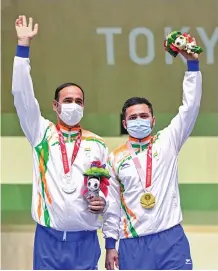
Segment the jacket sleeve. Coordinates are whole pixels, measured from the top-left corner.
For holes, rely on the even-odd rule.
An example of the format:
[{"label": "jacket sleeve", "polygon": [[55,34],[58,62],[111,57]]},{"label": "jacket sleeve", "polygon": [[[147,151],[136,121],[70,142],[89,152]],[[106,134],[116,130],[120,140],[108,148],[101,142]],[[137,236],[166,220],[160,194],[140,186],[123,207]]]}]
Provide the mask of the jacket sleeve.
[{"label": "jacket sleeve", "polygon": [[180,106],[178,114],[174,117],[167,129],[169,133],[170,137],[170,141],[174,148],[177,154],[191,133],[194,127],[199,111],[202,93],[202,76],[199,70],[199,60],[192,60],[187,62],[188,70],[185,74],[183,84],[183,101],[181,106]]},{"label": "jacket sleeve", "polygon": [[29,51],[29,47],[21,46],[17,46],[16,55],[14,59],[13,69],[12,84],[12,93],[14,97],[14,103],[20,123],[22,129],[25,135],[32,146],[39,144],[43,137],[47,122],[41,115],[39,105],[34,95],[33,85],[30,73],[31,67],[30,69]]},{"label": "jacket sleeve", "polygon": [[103,233],[105,240],[106,238],[105,248],[107,249],[111,249],[115,248],[116,244],[116,242],[119,238],[119,232],[121,216],[121,211],[120,190],[120,186],[119,182],[116,177],[112,166],[110,160],[111,156],[110,154],[108,165],[109,171],[111,176],[110,180],[109,193],[108,202],[109,200],[109,206],[103,217]]},{"label": "jacket sleeve", "polygon": [[[104,165],[108,164],[107,163],[108,153],[108,148],[106,147],[102,147],[102,159],[101,163]],[[103,198],[104,199],[106,204],[105,205],[104,211],[103,211],[104,213],[107,209],[109,205],[108,195],[107,198],[101,190],[99,192],[99,196]]]}]

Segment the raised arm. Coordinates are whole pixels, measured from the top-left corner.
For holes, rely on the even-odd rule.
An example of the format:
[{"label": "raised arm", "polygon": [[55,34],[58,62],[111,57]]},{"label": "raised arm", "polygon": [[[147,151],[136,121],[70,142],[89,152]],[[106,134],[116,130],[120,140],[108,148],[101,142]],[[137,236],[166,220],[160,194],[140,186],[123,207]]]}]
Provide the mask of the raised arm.
[{"label": "raised arm", "polygon": [[107,270],[113,270],[114,268],[114,263],[118,268],[118,255],[116,249],[116,242],[119,238],[120,221],[121,217],[121,212],[120,189],[120,185],[118,181],[112,168],[111,156],[110,154],[108,165],[109,170],[111,178],[110,177],[109,195],[108,199],[109,203],[109,206],[103,217],[103,232],[105,240],[106,256],[105,266]]},{"label": "raised arm", "polygon": [[199,70],[199,64],[198,55],[194,54],[195,55],[188,55],[185,53],[183,54],[187,59],[187,66],[188,70],[185,74],[183,84],[183,99],[182,104],[179,109],[179,113],[175,116],[168,127],[168,132],[169,130],[171,144],[174,146],[176,152],[178,153],[185,142],[190,135],[193,129],[199,112],[200,104],[202,93],[202,76]]},{"label": "raised arm", "polygon": [[33,85],[30,72],[29,48],[31,39],[37,34],[38,30],[37,24],[33,27],[32,22],[33,24],[32,18],[29,19],[29,23],[27,26],[26,17],[20,15],[15,24],[18,40],[18,44],[14,61],[13,69],[12,86],[12,93],[14,97],[14,103],[20,122],[23,131],[32,146],[36,146],[42,139],[47,121],[41,116],[39,105],[34,95]]}]

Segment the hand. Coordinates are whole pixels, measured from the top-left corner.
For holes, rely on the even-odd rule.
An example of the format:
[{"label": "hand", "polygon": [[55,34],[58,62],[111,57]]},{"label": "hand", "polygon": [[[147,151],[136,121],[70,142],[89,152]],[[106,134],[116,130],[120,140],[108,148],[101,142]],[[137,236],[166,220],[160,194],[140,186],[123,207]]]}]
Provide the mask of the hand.
[{"label": "hand", "polygon": [[15,26],[17,34],[18,40],[18,45],[26,46],[30,46],[30,42],[33,37],[37,35],[38,31],[38,24],[35,24],[33,28],[33,20],[34,19],[30,18],[29,19],[28,25],[27,23],[26,16],[23,15],[18,17],[15,22]]},{"label": "hand", "polygon": [[[187,52],[181,50],[180,53],[188,60],[198,60],[199,58],[199,54],[193,53],[188,54]],[[193,37],[193,41],[195,44],[196,46],[196,41]]]},{"label": "hand", "polygon": [[106,253],[105,268],[108,270],[114,270],[114,263],[115,265],[118,270],[119,266],[118,257],[118,253],[116,249],[108,249],[107,248]]},{"label": "hand", "polygon": [[93,198],[89,199],[89,205],[88,207],[90,212],[95,214],[99,214],[103,212],[105,207],[106,202],[105,201],[102,197],[91,197]]}]

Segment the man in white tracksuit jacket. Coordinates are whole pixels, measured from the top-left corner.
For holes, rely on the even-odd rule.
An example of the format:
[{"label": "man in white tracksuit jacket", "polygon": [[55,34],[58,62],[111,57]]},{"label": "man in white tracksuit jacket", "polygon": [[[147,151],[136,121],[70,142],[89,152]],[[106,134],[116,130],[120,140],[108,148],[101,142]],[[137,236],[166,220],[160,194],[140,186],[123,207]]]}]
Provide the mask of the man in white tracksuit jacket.
[{"label": "man in white tracksuit jacket", "polygon": [[103,164],[106,164],[108,151],[104,141],[98,136],[81,128],[79,123],[83,116],[84,100],[84,93],[81,87],[73,83],[66,83],[56,89],[53,104],[53,108],[57,115],[57,125],[41,116],[39,105],[35,97],[30,72],[29,47],[30,41],[37,33],[38,27],[32,25],[32,17],[27,24],[26,16],[20,16],[15,22],[18,39],[18,44],[14,60],[12,90],[14,102],[23,132],[32,146],[33,156],[33,178],[32,201],[32,217],[37,224],[35,236],[33,270],[86,270],[97,269],[97,265],[100,255],[100,248],[96,230],[102,226],[99,214],[106,210],[107,202],[105,195],[101,190],[98,197],[94,197],[89,204],[81,193],[81,189],[84,184],[84,172],[89,169],[93,161],[99,161]]},{"label": "man in white tracksuit jacket", "polygon": [[[155,122],[152,105],[146,98],[133,97],[127,100],[123,107],[123,125],[129,133],[129,138],[126,143],[112,151],[109,157],[108,165],[110,169],[111,180],[110,191],[110,207],[105,214],[103,231],[106,239],[106,269],[114,269],[114,262],[121,270],[137,270],[142,269],[150,270],[192,269],[192,262],[188,241],[181,225],[182,219],[178,182],[178,155],[182,146],[192,132],[199,111],[202,92],[202,77],[199,68],[198,54],[190,55],[182,53],[187,60],[187,69],[183,83],[183,103],[180,107],[178,113],[173,119],[168,127],[153,136],[151,134]],[[119,259],[114,245],[119,238]]]}]

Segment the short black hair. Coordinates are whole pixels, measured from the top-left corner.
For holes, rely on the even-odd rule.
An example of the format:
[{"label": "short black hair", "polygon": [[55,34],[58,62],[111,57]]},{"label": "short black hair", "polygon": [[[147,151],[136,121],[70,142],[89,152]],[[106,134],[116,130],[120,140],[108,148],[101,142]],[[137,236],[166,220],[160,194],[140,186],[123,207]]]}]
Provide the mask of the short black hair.
[{"label": "short black hair", "polygon": [[54,98],[57,102],[59,99],[59,95],[60,91],[66,87],[73,86],[78,87],[81,91],[83,95],[83,103],[85,99],[84,90],[83,91],[82,87],[75,83],[69,82],[68,83],[64,83],[57,87],[55,91],[55,96]]},{"label": "short black hair", "polygon": [[129,98],[124,104],[122,110],[122,119],[125,119],[126,111],[128,108],[134,105],[141,104],[146,104],[150,110],[150,111],[153,117],[153,108],[151,102],[145,98],[137,97],[131,97],[133,98]]}]

